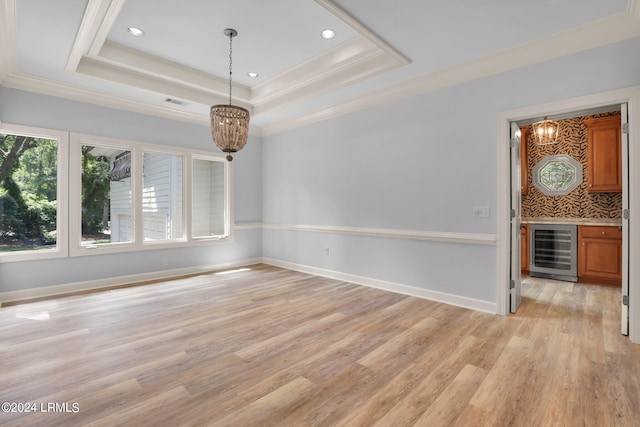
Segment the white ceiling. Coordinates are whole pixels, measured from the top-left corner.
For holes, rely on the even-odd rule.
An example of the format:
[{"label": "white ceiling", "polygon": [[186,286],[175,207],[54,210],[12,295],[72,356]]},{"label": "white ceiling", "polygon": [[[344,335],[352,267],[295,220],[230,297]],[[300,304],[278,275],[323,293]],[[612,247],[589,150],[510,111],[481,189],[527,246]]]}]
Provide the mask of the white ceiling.
[{"label": "white ceiling", "polygon": [[[233,0],[0,0],[0,81],[3,85],[123,109],[207,124],[210,105],[228,102],[229,42],[222,30],[235,27],[239,34],[233,41],[233,103],[250,109],[252,133],[266,135],[371,106],[634,37],[640,37],[640,0],[395,0]],[[129,25],[143,28],[145,36],[136,38],[126,32]],[[337,36],[330,40],[321,39],[320,32],[326,28],[335,29]],[[166,98],[181,100],[184,105],[167,104]],[[247,77],[249,70],[260,73],[257,79]]]}]

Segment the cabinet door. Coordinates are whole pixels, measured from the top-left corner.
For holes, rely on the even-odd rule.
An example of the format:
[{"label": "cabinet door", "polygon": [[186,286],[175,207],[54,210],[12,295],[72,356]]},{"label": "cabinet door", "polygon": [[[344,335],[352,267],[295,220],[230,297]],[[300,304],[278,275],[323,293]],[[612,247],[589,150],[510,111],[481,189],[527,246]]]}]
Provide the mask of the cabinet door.
[{"label": "cabinet door", "polygon": [[587,174],[588,180],[588,188],[590,192],[622,192],[622,163],[621,140],[621,121],[620,116],[612,116],[608,117],[585,120],[588,134],[588,170]]},{"label": "cabinet door", "polygon": [[616,227],[597,227],[581,226],[579,229],[579,236],[578,271],[579,280],[588,283],[593,283],[620,286],[622,277],[622,242],[620,232]]},{"label": "cabinet door", "polygon": [[522,272],[529,273],[529,229],[528,224],[522,224],[521,227],[521,268]]}]

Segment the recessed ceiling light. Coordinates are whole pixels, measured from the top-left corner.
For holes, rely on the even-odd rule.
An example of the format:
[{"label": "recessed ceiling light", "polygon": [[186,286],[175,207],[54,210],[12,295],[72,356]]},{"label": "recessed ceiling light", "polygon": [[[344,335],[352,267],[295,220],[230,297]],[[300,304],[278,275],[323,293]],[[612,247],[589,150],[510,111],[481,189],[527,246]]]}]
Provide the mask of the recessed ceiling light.
[{"label": "recessed ceiling light", "polygon": [[258,77],[258,73],[254,72],[248,72],[247,75],[252,78],[256,78]]},{"label": "recessed ceiling light", "polygon": [[334,37],[335,36],[335,32],[333,30],[329,29],[326,29],[321,32],[321,36],[325,39],[330,39]]},{"label": "recessed ceiling light", "polygon": [[131,26],[133,27],[128,27],[127,30],[130,34],[136,37],[140,37],[144,36],[145,32],[141,29],[136,27]]}]

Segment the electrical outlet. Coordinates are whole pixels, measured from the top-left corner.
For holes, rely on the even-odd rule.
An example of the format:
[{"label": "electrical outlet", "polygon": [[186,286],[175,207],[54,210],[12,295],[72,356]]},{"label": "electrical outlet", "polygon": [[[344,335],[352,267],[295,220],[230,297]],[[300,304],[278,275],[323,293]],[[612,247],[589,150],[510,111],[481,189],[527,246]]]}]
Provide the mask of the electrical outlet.
[{"label": "electrical outlet", "polygon": [[483,206],[475,206],[477,207],[473,207],[472,211],[473,217],[478,218],[485,218],[489,217],[489,207]]},{"label": "electrical outlet", "polygon": [[330,249],[329,247],[325,247],[324,250],[325,254],[328,255],[330,254]]},{"label": "electrical outlet", "polygon": [[166,257],[165,256],[162,260],[162,265],[166,267],[169,266],[169,259]]}]

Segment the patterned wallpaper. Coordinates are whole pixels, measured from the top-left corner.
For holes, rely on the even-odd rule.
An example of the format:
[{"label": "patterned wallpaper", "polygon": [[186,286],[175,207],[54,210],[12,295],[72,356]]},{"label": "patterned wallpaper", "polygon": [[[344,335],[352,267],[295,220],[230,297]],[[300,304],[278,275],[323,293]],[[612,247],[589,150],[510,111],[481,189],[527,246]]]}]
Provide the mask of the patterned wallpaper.
[{"label": "patterned wallpaper", "polygon": [[[560,134],[558,143],[539,147],[535,142],[531,130],[528,135],[527,147],[528,151],[528,194],[522,196],[522,217],[553,217],[576,218],[621,218],[622,208],[622,193],[590,193],[587,188],[587,131],[583,120],[591,118],[619,115],[619,112],[606,113],[560,120]],[[567,154],[580,162],[583,166],[583,183],[566,196],[546,196],[532,184],[531,170],[543,157],[558,154]]]}]

